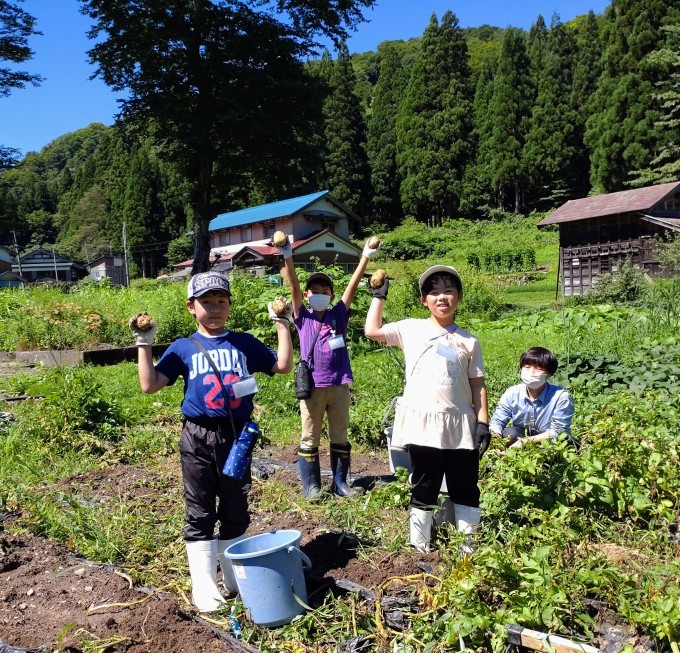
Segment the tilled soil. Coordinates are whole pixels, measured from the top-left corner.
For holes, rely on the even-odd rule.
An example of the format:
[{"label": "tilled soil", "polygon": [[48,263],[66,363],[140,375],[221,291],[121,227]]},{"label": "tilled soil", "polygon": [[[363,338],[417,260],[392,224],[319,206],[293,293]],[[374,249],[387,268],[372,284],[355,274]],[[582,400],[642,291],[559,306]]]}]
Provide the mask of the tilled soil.
[{"label": "tilled soil", "polygon": [[[0,532],[0,653],[19,650],[79,653],[92,650],[136,653],[226,651],[248,651],[253,649],[202,618],[180,593],[171,594],[154,588],[134,587],[123,570],[84,560],[66,546],[28,534],[12,534]],[[327,591],[365,591],[369,595],[387,579],[419,573],[436,566],[439,554],[417,554],[408,550],[389,553],[370,561],[357,554],[357,541],[348,534],[336,532],[317,522],[303,511],[284,513],[253,511],[249,535],[277,529],[294,529],[302,532],[301,549],[313,562],[307,579],[310,601],[319,604]],[[146,470],[123,464],[69,479],[69,487],[90,488],[96,501],[105,501],[107,489],[130,500],[142,498],[148,480],[158,483],[158,476]],[[264,468],[298,492],[295,446],[262,451],[254,467]],[[354,456],[352,472],[359,484],[367,485],[389,479],[389,471],[384,455]],[[169,484],[180,483],[179,465],[174,460],[161,473]],[[8,524],[14,518],[5,514]],[[321,463],[328,469],[328,459]]]}]

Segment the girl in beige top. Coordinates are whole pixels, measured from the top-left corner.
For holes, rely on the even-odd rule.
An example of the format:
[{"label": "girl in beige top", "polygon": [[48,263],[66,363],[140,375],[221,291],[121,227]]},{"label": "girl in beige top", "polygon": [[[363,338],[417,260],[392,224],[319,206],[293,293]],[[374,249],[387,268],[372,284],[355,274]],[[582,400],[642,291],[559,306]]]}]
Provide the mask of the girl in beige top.
[{"label": "girl in beige top", "polygon": [[[428,319],[409,319],[383,325],[382,314],[389,284],[371,291],[373,298],[366,320],[365,330],[366,336],[379,342],[404,349],[406,385],[396,412],[392,438],[392,445],[407,446],[412,462],[410,521],[410,540],[412,545],[423,552],[429,550],[434,507],[438,504],[438,496],[444,476],[450,496],[441,507],[443,520],[454,524],[459,531],[472,533],[480,519],[478,477],[481,440],[488,443],[488,409],[484,378],[484,366],[479,341],[455,323],[456,310],[463,295],[462,282],[456,269],[449,266],[434,266],[425,271],[419,279],[420,301],[431,312]],[[471,552],[470,546],[465,546],[464,553]]]}]

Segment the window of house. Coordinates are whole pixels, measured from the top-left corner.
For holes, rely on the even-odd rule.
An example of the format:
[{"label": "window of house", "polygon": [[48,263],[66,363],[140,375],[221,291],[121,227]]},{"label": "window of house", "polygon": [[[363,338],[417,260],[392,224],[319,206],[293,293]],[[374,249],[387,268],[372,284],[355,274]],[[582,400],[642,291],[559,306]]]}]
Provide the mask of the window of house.
[{"label": "window of house", "polygon": [[250,226],[246,226],[248,227],[241,227],[240,232],[241,238],[241,242],[246,242],[251,240],[252,238],[252,231]]},{"label": "window of house", "polygon": [[220,232],[219,233],[219,246],[225,246],[230,244],[230,240],[229,231],[225,230]]},{"label": "window of house", "polygon": [[325,242],[325,247],[328,248],[334,248],[335,244],[334,242]]},{"label": "window of house", "polygon": [[273,222],[271,223],[265,223],[263,226],[263,237],[266,238],[271,238],[276,230],[275,225]]}]

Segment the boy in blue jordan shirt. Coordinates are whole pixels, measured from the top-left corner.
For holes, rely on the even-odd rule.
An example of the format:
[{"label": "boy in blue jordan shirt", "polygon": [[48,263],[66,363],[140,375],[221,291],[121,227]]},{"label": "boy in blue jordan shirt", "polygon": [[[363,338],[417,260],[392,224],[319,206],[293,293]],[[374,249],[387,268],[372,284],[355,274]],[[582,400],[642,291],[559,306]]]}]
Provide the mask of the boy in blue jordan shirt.
[{"label": "boy in blue jordan shirt", "polygon": [[[136,317],[129,322],[138,346],[138,369],[141,388],[146,393],[154,393],[182,378],[184,382],[184,396],[181,408],[184,417],[179,449],[184,484],[185,506],[184,536],[192,584],[192,601],[201,612],[210,612],[225,606],[216,582],[217,562],[219,558],[226,589],[234,593],[237,589],[232,567],[224,552],[229,545],[243,538],[249,523],[247,496],[251,482],[250,468],[240,481],[221,473],[233,442],[253,413],[253,394],[257,389],[252,375],[257,372],[286,374],[293,368],[292,344],[289,327],[292,311],[278,318],[269,307],[270,315],[275,322],[278,340],[277,353],[249,333],[229,331],[225,326],[231,309],[231,293],[228,279],[215,271],[193,275],[188,286],[187,310],[197,319],[198,327],[192,337],[208,352],[229,391],[230,401],[227,407],[219,379],[200,347],[189,338],[181,338],[171,344],[154,367],[152,357],[152,346],[157,326],[153,322],[150,330],[142,331],[136,326]],[[219,520],[218,540],[214,538],[214,529]]]},{"label": "boy in blue jordan shirt", "polygon": [[557,438],[560,434],[565,433],[571,436],[571,423],[574,412],[574,404],[567,391],[559,386],[548,383],[548,379],[552,377],[558,368],[558,360],[552,352],[542,347],[533,347],[522,353],[519,364],[522,383],[509,387],[502,396],[490,421],[489,428],[492,434],[507,438],[510,447],[520,447],[530,443],[538,443],[544,440]]}]

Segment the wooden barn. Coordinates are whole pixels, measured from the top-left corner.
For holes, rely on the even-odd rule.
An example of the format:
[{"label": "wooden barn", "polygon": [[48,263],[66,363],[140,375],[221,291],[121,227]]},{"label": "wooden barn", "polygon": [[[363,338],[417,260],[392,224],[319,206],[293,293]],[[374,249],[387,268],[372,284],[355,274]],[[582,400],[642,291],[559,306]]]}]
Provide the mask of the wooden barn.
[{"label": "wooden barn", "polygon": [[615,272],[623,261],[630,259],[633,265],[644,270],[651,276],[661,276],[665,273],[657,257],[655,236],[665,237],[673,233],[680,233],[680,182],[671,182],[652,186],[568,201],[538,223],[538,227],[559,225],[559,273],[563,296],[585,295],[597,284],[598,275]]}]

